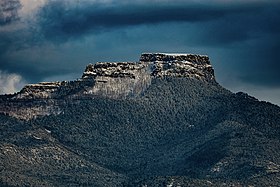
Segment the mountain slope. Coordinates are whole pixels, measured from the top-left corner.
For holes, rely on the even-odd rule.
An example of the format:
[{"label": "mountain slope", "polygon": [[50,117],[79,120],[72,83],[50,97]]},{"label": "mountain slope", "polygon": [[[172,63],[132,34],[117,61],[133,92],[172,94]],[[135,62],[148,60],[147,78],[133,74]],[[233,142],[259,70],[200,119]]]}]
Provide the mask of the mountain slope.
[{"label": "mountain slope", "polygon": [[[209,186],[250,185],[259,186],[276,185],[280,183],[280,154],[279,125],[280,108],[269,103],[261,102],[243,93],[234,94],[220,86],[212,77],[213,72],[207,70],[205,76],[193,76],[193,69],[189,75],[190,70],[179,71],[172,69],[172,64],[174,56],[157,54],[151,57],[147,54],[141,57],[150,59],[155,58],[152,64],[151,79],[145,77],[144,86],[130,94],[125,96],[119,91],[109,92],[118,95],[118,97],[101,93],[83,96],[80,90],[85,90],[89,93],[88,86],[77,87],[77,92],[70,98],[68,93],[63,99],[48,98],[47,101],[55,102],[60,112],[25,120],[20,120],[7,116],[1,115],[1,180],[3,184],[11,185],[50,186],[163,186],[171,185],[192,186]],[[111,87],[97,87],[103,91],[114,88],[110,83],[111,79],[119,78],[120,72],[115,78],[110,77],[116,71],[109,68],[116,65],[106,65],[98,80],[107,80],[106,84]],[[169,67],[159,67],[158,56],[165,62],[172,63]],[[123,85],[139,85],[139,80],[129,80]],[[85,72],[95,72],[90,65]],[[21,107],[25,107],[26,99],[21,101]],[[133,69],[130,74],[120,75],[131,78]],[[108,79],[103,75],[111,71]],[[85,73],[83,77],[89,76],[94,73]],[[153,69],[153,63],[158,67]]]}]

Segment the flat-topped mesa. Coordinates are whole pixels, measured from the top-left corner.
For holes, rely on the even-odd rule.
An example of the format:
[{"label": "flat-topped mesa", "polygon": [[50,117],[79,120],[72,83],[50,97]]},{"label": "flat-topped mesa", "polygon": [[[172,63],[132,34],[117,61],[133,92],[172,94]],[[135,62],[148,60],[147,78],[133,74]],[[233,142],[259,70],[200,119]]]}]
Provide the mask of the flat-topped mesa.
[{"label": "flat-topped mesa", "polygon": [[140,63],[146,63],[150,64],[152,73],[150,74],[155,77],[187,77],[209,82],[215,82],[214,70],[210,63],[209,57],[204,55],[184,54],[178,54],[156,53],[143,53],[140,58]]},{"label": "flat-topped mesa", "polygon": [[155,78],[170,77],[184,77],[196,79],[209,82],[215,82],[214,71],[207,56],[188,54],[178,54],[156,53],[143,53],[140,58],[140,62],[99,62],[95,64],[89,64],[86,68],[81,79],[75,81],[65,82],[67,81],[57,82],[46,82],[35,84],[26,85],[20,92],[11,98],[16,99],[58,98],[67,97],[70,95],[80,96],[87,95],[101,95],[114,98],[117,97],[125,97],[128,95],[140,93],[147,87],[150,85],[151,79]]},{"label": "flat-topped mesa", "polygon": [[52,114],[56,115],[62,112],[61,106],[70,101],[95,97],[103,97],[115,99],[131,97],[141,95],[152,83],[154,79],[162,79],[170,77],[175,78],[179,77],[200,80],[204,82],[215,83],[214,71],[207,56],[194,55],[190,54],[177,54],[155,53],[145,53],[141,55],[139,62],[99,62],[95,64],[89,64],[86,68],[81,78],[74,81],[48,82],[27,85],[19,92],[9,96],[0,96],[0,112],[8,115],[27,120],[39,116],[51,115]]}]

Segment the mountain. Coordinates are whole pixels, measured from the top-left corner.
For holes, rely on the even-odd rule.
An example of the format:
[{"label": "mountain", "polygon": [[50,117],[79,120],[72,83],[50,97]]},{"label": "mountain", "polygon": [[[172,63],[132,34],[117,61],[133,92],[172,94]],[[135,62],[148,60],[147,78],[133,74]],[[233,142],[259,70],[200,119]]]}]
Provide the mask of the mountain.
[{"label": "mountain", "polygon": [[277,186],[280,182],[280,107],[267,102],[259,101],[245,93],[231,93],[216,82],[213,69],[207,56],[184,54],[143,53],[138,62],[101,62],[87,66],[81,78],[71,82],[51,82],[27,85],[19,92],[11,95],[0,96],[0,172],[0,179],[2,186]]}]

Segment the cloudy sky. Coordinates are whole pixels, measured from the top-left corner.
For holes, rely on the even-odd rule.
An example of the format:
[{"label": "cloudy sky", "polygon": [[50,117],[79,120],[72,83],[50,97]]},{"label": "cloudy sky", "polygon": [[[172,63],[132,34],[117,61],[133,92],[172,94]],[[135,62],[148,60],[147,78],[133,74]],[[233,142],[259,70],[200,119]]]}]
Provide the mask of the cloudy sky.
[{"label": "cloudy sky", "polygon": [[219,83],[234,92],[241,91],[247,92],[261,100],[265,100],[280,105],[280,0],[180,0],[47,0],[0,0],[0,93],[11,93],[19,90],[24,84],[43,81],[66,80],[72,80],[80,77],[86,65],[98,61],[137,61],[142,52],[172,52],[205,54],[209,56],[215,69],[216,77]]}]

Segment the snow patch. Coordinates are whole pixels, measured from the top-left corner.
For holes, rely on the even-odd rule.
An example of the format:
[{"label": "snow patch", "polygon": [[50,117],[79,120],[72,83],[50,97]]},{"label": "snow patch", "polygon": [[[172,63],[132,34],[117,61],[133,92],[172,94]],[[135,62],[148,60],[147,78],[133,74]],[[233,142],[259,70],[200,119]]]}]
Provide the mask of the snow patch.
[{"label": "snow patch", "polygon": [[43,138],[38,137],[34,135],[33,134],[33,138],[35,138],[37,140],[41,140]]},{"label": "snow patch", "polygon": [[[159,55],[174,56],[183,56],[194,55],[196,54],[186,53],[142,53],[142,55],[148,54],[153,55]],[[206,55],[200,55],[198,56],[205,57],[209,57]]]},{"label": "snow patch", "polygon": [[46,132],[50,134],[52,132],[49,130],[45,129]]}]

